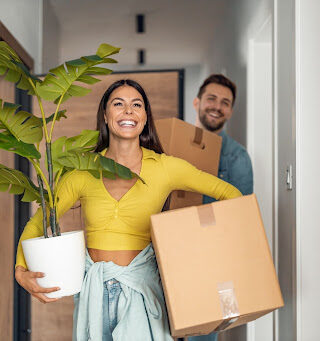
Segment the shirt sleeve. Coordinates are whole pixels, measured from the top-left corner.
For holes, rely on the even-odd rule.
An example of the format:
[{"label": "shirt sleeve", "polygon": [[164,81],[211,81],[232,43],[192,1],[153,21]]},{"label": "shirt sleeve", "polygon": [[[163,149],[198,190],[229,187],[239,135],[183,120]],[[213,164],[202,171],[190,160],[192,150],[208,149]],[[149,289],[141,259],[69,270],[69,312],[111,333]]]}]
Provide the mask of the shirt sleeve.
[{"label": "shirt sleeve", "polygon": [[[58,218],[60,217],[75,204],[76,201],[80,199],[81,195],[81,191],[84,184],[83,176],[81,171],[72,171],[65,174],[61,179],[58,185],[57,192],[58,197],[57,210],[57,214]],[[27,269],[27,267],[23,253],[21,242],[24,240],[43,236],[43,226],[42,221],[43,215],[41,207],[39,207],[33,217],[28,221],[20,238],[17,250],[16,259],[16,263],[15,267],[20,265]],[[47,213],[48,217],[49,217],[49,212]]]},{"label": "shirt sleeve", "polygon": [[171,191],[176,190],[184,190],[194,192],[196,192],[213,197],[218,200],[224,200],[238,197],[242,195],[240,191],[235,187],[222,180],[217,177],[202,171],[193,166],[193,165],[182,159],[163,154],[163,163],[167,173]]},{"label": "shirt sleeve", "polygon": [[239,189],[244,195],[248,195],[253,193],[253,173],[251,161],[249,155],[244,149],[242,152],[238,153],[229,165],[230,169],[229,171],[230,179],[230,183]]}]

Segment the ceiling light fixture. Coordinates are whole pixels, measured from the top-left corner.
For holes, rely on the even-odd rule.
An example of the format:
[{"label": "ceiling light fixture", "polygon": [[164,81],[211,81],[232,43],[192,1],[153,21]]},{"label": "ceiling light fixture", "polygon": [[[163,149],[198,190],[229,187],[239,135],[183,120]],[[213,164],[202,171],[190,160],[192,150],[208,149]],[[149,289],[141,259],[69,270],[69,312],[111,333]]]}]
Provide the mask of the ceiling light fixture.
[{"label": "ceiling light fixture", "polygon": [[138,64],[141,65],[145,64],[145,50],[143,49],[139,49],[138,52]]},{"label": "ceiling light fixture", "polygon": [[136,17],[136,32],[139,33],[145,33],[145,16],[142,14],[137,14]]}]

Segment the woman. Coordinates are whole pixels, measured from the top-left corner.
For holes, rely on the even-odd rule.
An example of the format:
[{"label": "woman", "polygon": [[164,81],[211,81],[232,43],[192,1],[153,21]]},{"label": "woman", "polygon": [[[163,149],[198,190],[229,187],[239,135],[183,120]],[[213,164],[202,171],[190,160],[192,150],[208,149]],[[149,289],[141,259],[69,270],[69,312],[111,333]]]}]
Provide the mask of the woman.
[{"label": "woman", "polygon": [[[162,290],[153,250],[150,241],[150,216],[160,212],[170,192],[174,190],[184,190],[195,191],[223,200],[237,197],[242,195],[236,188],[213,176],[197,169],[184,160],[164,155],[155,129],[148,98],[140,85],[132,80],[121,80],[111,84],[100,101],[97,118],[97,128],[100,133],[96,150],[124,165],[139,175],[145,183],[136,179],[127,180],[119,179],[113,180],[105,178],[96,179],[90,173],[76,170],[65,175],[58,188],[58,216],[63,215],[79,198],[84,215],[87,233],[87,247],[86,274],[80,295],[75,295],[74,326],[74,340],[105,340],[109,341],[114,340],[171,340]],[[60,288],[41,288],[35,280],[44,275],[28,271],[24,259],[20,241],[17,254],[16,279],[28,292],[42,302],[52,302],[56,300],[47,298],[44,294]],[[26,226],[20,240],[42,235],[42,214],[40,208]]]}]

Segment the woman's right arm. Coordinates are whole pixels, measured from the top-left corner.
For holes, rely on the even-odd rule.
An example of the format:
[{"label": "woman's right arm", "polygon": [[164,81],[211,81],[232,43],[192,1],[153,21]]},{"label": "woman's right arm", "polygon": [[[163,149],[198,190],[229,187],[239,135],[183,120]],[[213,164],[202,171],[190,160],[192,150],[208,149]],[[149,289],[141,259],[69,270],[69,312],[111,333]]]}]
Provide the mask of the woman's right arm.
[{"label": "woman's right arm", "polygon": [[[42,288],[37,283],[36,278],[40,278],[46,275],[39,272],[33,272],[28,270],[24,257],[21,242],[27,239],[43,236],[42,218],[43,216],[41,207],[37,211],[35,214],[29,221],[25,227],[19,241],[17,252],[15,270],[15,277],[18,283],[33,296],[42,302],[45,303],[56,301],[58,299],[49,299],[43,294],[59,290],[59,288]],[[58,195],[57,212],[58,218],[62,216],[66,211],[70,209],[81,196],[81,192],[85,183],[84,178],[84,172],[78,171],[73,171],[64,175],[59,183],[57,190]]]},{"label": "woman's right arm", "polygon": [[188,162],[182,159],[162,154],[163,165],[166,170],[171,187],[171,190],[182,190],[200,193],[214,198],[218,200],[225,200],[238,197],[242,195],[240,191],[235,187],[217,177],[198,169]]}]

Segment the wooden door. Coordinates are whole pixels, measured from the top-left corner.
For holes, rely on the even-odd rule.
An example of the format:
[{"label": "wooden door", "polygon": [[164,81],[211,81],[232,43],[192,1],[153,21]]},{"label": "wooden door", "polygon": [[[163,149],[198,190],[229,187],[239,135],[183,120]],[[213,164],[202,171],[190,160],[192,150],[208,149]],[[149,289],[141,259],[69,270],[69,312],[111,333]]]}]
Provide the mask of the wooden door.
[{"label": "wooden door", "polygon": [[[14,277],[14,196],[6,192],[0,192],[0,267],[1,271],[0,282],[0,340],[13,340],[13,323],[14,281],[13,283]],[[15,87],[13,83],[9,83],[2,78],[0,78],[0,99],[9,102],[14,103]],[[14,168],[14,154],[6,151],[0,150],[0,163],[12,168]]]},{"label": "wooden door", "polygon": [[[63,136],[72,136],[78,134],[85,129],[95,129],[96,125],[96,116],[99,103],[102,96],[107,88],[115,81],[121,79],[132,79],[140,83],[146,92],[150,102],[154,118],[179,117],[179,102],[181,87],[178,85],[181,84],[178,71],[170,71],[166,72],[158,71],[152,72],[126,73],[117,73],[105,76],[100,76],[101,81],[92,87],[92,92],[85,97],[76,98],[72,98],[66,102],[63,108],[67,110],[68,119],[56,123],[54,135],[54,139]],[[32,341],[56,341],[59,334],[59,341],[70,341],[72,337],[72,324],[73,302],[72,297],[66,297],[56,302],[45,305],[40,303],[36,299],[32,299]],[[60,222],[63,231],[75,230],[85,228],[81,218],[81,212],[78,202],[73,209],[66,213]],[[46,113],[51,115],[55,110],[55,106],[50,103],[45,103],[44,108]],[[35,100],[33,103],[33,110],[36,115],[40,116],[38,105]],[[33,205],[33,213],[37,206]],[[42,152],[45,146],[42,146]]]}]

